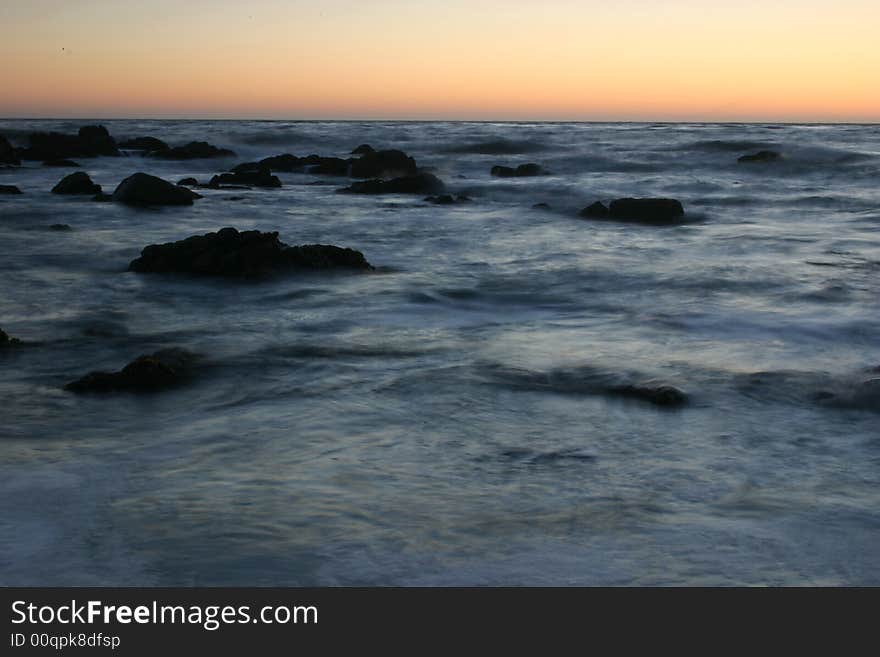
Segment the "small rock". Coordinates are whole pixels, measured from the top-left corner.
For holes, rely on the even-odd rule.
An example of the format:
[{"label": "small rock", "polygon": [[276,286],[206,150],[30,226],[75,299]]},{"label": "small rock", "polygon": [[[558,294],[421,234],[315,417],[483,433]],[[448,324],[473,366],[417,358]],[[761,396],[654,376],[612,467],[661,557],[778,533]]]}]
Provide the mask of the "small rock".
[{"label": "small rock", "polygon": [[177,183],[178,186],[183,186],[192,187],[199,186],[199,182],[195,178],[191,177],[180,179]]},{"label": "small rock", "polygon": [[373,148],[368,144],[363,144],[351,151],[351,154],[358,155],[363,155],[375,152]]},{"label": "small rock", "polygon": [[102,192],[92,197],[91,201],[98,202],[113,202],[113,195]]},{"label": "small rock", "polygon": [[51,191],[56,194],[74,195],[87,194],[97,194],[102,191],[102,187],[94,183],[87,173],[80,171],[68,175],[61,180]]},{"label": "small rock", "polygon": [[533,163],[519,165],[515,168],[497,165],[492,167],[490,172],[492,176],[501,177],[532,177],[536,176],[547,175],[547,173],[540,165]]},{"label": "small rock", "polygon": [[302,171],[305,165],[304,159],[295,156],[291,154],[283,154],[262,159],[258,164],[262,166],[267,167],[272,171],[291,172]]},{"label": "small rock", "polygon": [[121,371],[115,372],[96,371],[66,385],[64,389],[75,393],[92,392],[143,392],[156,391],[173,387],[185,382],[192,374],[192,366],[197,359],[194,354],[181,349],[165,349],[150,355],[142,355],[124,367]]},{"label": "small rock", "polygon": [[70,225],[66,224],[53,224],[49,226],[49,230],[56,231],[71,231],[72,229]]},{"label": "small rock", "polygon": [[415,175],[392,179],[388,181],[377,179],[354,183],[350,186],[336,191],[342,193],[365,194],[417,194],[434,195],[443,193],[446,185],[438,178],[432,174],[420,173]]},{"label": "small rock", "polygon": [[624,221],[629,221],[654,225],[666,225],[679,223],[684,215],[684,210],[679,200],[663,198],[625,198],[612,201],[610,205],[608,214],[609,218]]},{"label": "small rock", "polygon": [[684,405],[687,401],[687,395],[679,389],[673,386],[665,384],[652,384],[651,382],[642,384],[631,384],[611,388],[610,392],[620,396],[636,398],[661,406],[673,407]]},{"label": "small rock", "polygon": [[375,151],[371,150],[358,159],[351,162],[351,176],[357,178],[376,178],[409,176],[416,174],[418,170],[415,159],[400,150],[389,150]]},{"label": "small rock", "polygon": [[738,158],[738,162],[743,163],[762,163],[775,161],[781,159],[782,155],[778,152],[766,150],[763,150],[756,153],[742,156]]},{"label": "small rock", "polygon": [[597,218],[607,218],[609,214],[609,209],[602,203],[597,201],[580,211],[580,217]]},{"label": "small rock", "polygon": [[20,340],[11,337],[0,328],[0,349],[8,348],[18,346],[22,344]]},{"label": "small rock", "polygon": [[282,186],[281,182],[276,176],[272,175],[269,168],[253,163],[254,168],[245,168],[237,167],[237,171],[215,175],[208,184],[209,187],[218,187],[221,185],[246,185],[270,188],[278,188]]},{"label": "small rock", "polygon": [[0,194],[18,195],[22,193],[20,189],[16,186],[10,185],[0,185]]}]

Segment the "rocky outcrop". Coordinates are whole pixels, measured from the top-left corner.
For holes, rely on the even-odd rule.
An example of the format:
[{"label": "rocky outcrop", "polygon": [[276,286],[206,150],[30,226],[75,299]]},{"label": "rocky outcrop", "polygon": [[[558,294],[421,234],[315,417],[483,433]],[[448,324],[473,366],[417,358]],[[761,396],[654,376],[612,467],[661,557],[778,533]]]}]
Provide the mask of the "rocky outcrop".
[{"label": "rocky outcrop", "polygon": [[608,209],[608,218],[616,220],[655,225],[666,225],[680,223],[684,216],[684,210],[682,205],[678,200],[663,198],[625,198],[612,201]]},{"label": "rocky outcrop", "polygon": [[607,218],[609,214],[609,209],[602,203],[597,201],[583,209],[579,213],[581,217],[590,218]]},{"label": "rocky outcrop", "polygon": [[531,177],[545,175],[549,175],[540,165],[533,163],[521,164],[515,168],[497,165],[493,167],[490,172],[492,176],[501,177]]},{"label": "rocky outcrop", "polygon": [[305,164],[304,158],[300,158],[289,153],[265,158],[258,163],[261,165],[267,167],[272,171],[287,172],[294,172],[303,171]]},{"label": "rocky outcrop", "polygon": [[157,391],[174,387],[186,382],[192,375],[193,366],[197,359],[196,355],[181,349],[165,349],[149,355],[140,356],[117,372],[94,371],[81,378],[66,385],[65,390],[78,393],[135,392],[146,392]]},{"label": "rocky outcrop", "polygon": [[0,194],[17,195],[22,194],[21,190],[17,186],[9,185],[0,185]]},{"label": "rocky outcrop", "polygon": [[180,241],[144,247],[140,257],[131,262],[129,269],[136,272],[168,273],[172,272],[225,277],[256,277],[291,270],[324,270],[339,269],[368,270],[372,268],[360,251],[329,245],[317,245],[288,246],[279,240],[277,232],[244,231],[240,232],[234,228],[225,228],[217,232],[188,238]]},{"label": "rocky outcrop", "polygon": [[199,186],[198,180],[192,177],[188,177],[182,179],[177,182],[177,185],[181,186],[194,187]]},{"label": "rocky outcrop", "polygon": [[136,173],[123,180],[117,187],[113,194],[114,201],[133,206],[145,206],[168,205],[174,206],[185,205],[192,205],[194,199],[200,198],[199,195],[184,187],[176,185],[155,176],[143,173]]},{"label": "rocky outcrop", "polygon": [[357,147],[351,151],[351,154],[356,155],[363,155],[375,152],[373,148],[368,144],[362,144]]},{"label": "rocky outcrop", "polygon": [[351,162],[351,176],[357,178],[377,178],[410,176],[416,174],[418,170],[415,159],[400,150],[388,150],[374,151],[366,152],[358,159]]},{"label": "rocky outcrop", "polygon": [[75,195],[92,195],[101,193],[103,187],[94,183],[86,172],[79,171],[64,177],[51,191],[56,194]]},{"label": "rocky outcrop", "polygon": [[235,155],[234,151],[227,149],[219,148],[203,141],[194,141],[185,145],[149,153],[149,157],[172,160],[183,160],[231,157]]},{"label": "rocky outcrop", "polygon": [[116,156],[120,155],[115,141],[104,126],[85,126],[80,128],[77,135],[71,135],[53,132],[47,133],[33,133],[28,136],[29,146],[18,153],[21,159],[42,161],[65,159],[79,157]]},{"label": "rocky outcrop", "polygon": [[0,350],[13,347],[19,346],[22,344],[20,340],[10,337],[7,333],[0,329]]},{"label": "rocky outcrop", "polygon": [[168,151],[170,148],[168,144],[162,140],[151,136],[130,139],[119,143],[119,148],[130,150],[134,150],[146,152]]},{"label": "rocky outcrop", "polygon": [[15,149],[11,145],[4,137],[0,136],[0,164],[19,165],[20,161]]},{"label": "rocky outcrop", "polygon": [[756,153],[742,156],[738,158],[738,162],[743,163],[762,163],[771,162],[779,160],[782,156],[779,152],[766,150],[763,150]]},{"label": "rocky outcrop", "polygon": [[240,185],[270,188],[280,188],[282,185],[280,180],[276,176],[272,175],[269,168],[254,164],[254,168],[243,168],[241,164],[237,169],[230,173],[225,173],[213,176],[208,185],[210,187],[219,187],[223,185]]},{"label": "rocky outcrop", "polygon": [[375,179],[354,183],[350,186],[336,191],[341,193],[364,194],[412,194],[433,195],[442,194],[445,190],[445,184],[438,178],[432,174],[426,173],[419,173],[415,175],[397,178],[390,180]]}]

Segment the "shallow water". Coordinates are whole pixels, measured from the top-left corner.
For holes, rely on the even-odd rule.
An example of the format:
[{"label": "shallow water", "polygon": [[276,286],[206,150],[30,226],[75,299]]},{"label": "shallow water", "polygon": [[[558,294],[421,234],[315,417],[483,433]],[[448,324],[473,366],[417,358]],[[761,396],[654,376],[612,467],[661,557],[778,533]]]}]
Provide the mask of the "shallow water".
[{"label": "shallow water", "polygon": [[[344,156],[358,144],[402,148],[474,202],[451,206],[428,205],[418,197],[337,195],[348,179],[280,172],[281,190],[213,191],[191,208],[140,210],[48,193],[67,170],[35,166],[0,173],[0,183],[21,186],[22,196],[0,196],[0,328],[32,345],[0,354],[0,584],[12,585],[880,584],[880,313],[880,129],[876,126],[756,125],[104,121],[116,139],[153,135],[176,145],[197,138],[238,151],[236,159],[166,162],[133,156],[79,161],[106,192],[139,169],[173,180],[192,175],[202,180],[239,162],[282,153]],[[237,282],[128,273],[126,267],[144,245],[230,227],[278,230],[286,243],[330,243],[360,249],[379,270],[370,274],[307,275]],[[187,387],[150,395],[74,396],[61,386],[93,369],[118,369],[137,356],[166,347],[184,347],[204,357],[199,378]],[[682,227],[660,228],[579,219],[580,207],[622,196],[668,196],[682,199],[691,221]],[[608,383],[647,380],[669,382],[689,394],[689,404],[675,411],[608,394]],[[75,132],[83,121],[0,121],[0,132],[15,141],[34,128]],[[539,162],[553,175],[526,179],[492,179],[490,166]],[[780,150],[785,160],[767,165],[738,165],[737,156],[763,149]],[[48,231],[56,223],[70,224],[71,232]]]}]

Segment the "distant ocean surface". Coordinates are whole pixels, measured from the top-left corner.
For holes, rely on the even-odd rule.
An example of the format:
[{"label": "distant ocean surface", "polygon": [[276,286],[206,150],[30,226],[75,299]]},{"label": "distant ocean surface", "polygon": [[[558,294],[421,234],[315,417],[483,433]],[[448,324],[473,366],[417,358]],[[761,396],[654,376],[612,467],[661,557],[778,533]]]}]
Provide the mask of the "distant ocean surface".
[{"label": "distant ocean surface", "polygon": [[[282,189],[205,190],[192,207],[141,210],[49,193],[68,170],[29,164],[0,172],[0,184],[20,186],[22,195],[0,197],[0,329],[29,344],[0,352],[0,585],[880,585],[880,127],[873,125],[792,125],[383,122],[137,121],[100,121],[117,140],[151,135],[176,145],[199,139],[236,151],[236,157],[176,162],[131,156],[75,160],[108,192],[134,171],[205,181],[238,163],[284,153],[346,157],[359,144],[404,150],[472,202],[434,206],[418,196],[336,195],[349,178],[281,172]],[[289,275],[248,282],[126,272],[144,246],[226,228],[276,230],[287,244],[329,243],[359,249],[377,269],[369,274]],[[191,385],[151,394],[75,395],[61,388],[91,370],[118,370],[138,355],[176,346],[200,354],[206,365]],[[588,204],[628,196],[677,198],[690,220],[682,226],[662,227],[579,218]],[[674,385],[689,396],[686,405],[671,409],[614,393],[614,387],[647,381]],[[1,120],[0,133],[19,145],[36,129],[71,133],[93,121]],[[526,178],[493,178],[490,167],[537,162],[552,175]],[[764,149],[783,153],[777,162],[743,164],[736,158]]]}]

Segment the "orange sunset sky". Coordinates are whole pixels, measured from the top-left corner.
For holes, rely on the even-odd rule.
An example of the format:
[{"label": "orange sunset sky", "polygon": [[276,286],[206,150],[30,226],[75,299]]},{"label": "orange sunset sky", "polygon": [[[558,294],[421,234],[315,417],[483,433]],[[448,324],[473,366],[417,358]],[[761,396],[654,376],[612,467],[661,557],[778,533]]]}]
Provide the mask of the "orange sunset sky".
[{"label": "orange sunset sky", "polygon": [[0,0],[0,61],[0,117],[148,117],[470,119],[880,121],[880,0],[741,0],[734,2],[683,0],[502,0],[360,0],[153,0]]}]

